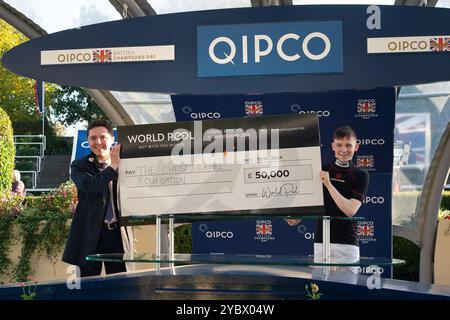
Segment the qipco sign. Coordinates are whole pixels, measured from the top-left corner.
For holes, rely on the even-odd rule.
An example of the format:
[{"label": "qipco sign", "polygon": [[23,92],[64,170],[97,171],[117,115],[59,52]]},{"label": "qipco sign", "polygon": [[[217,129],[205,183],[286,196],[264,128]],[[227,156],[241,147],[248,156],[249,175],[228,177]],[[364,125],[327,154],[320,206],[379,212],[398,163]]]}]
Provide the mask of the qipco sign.
[{"label": "qipco sign", "polygon": [[198,76],[205,77],[240,75],[292,74],[313,73],[338,73],[343,71],[342,40],[342,23],[338,21],[325,21],[321,22],[298,22],[209,26],[201,26],[197,28],[198,38]]}]

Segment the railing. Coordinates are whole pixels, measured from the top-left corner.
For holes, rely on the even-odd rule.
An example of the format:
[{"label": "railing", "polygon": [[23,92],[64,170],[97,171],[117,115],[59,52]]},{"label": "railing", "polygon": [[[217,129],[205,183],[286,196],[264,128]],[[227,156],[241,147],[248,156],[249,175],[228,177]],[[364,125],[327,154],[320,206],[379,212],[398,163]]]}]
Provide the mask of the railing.
[{"label": "railing", "polygon": [[[36,189],[38,177],[38,173],[40,173],[42,168],[42,162],[46,148],[46,136],[41,134],[39,135],[13,135],[14,144],[17,152],[17,146],[23,145],[32,146],[39,146],[39,155],[16,155],[14,159],[30,159],[35,160],[35,166],[36,170],[19,170],[21,174],[32,174],[32,188],[27,191],[32,191]],[[32,141],[25,141],[30,140]]]},{"label": "railing", "polygon": [[[16,145],[39,145],[39,156],[44,157],[44,152],[46,149],[46,136],[41,134],[39,135],[14,135],[13,137],[15,146]],[[17,140],[24,139],[31,139],[39,139],[42,141],[36,142],[29,142],[27,141],[21,142]]]},{"label": "railing", "polygon": [[42,158],[44,157],[36,156],[15,156],[16,159],[36,159],[36,171],[39,173],[41,170]]},{"label": "railing", "polygon": [[[35,189],[37,185],[37,172],[35,171],[20,171],[21,174],[31,174],[32,176],[32,189]],[[28,189],[27,191],[31,191],[33,190]]]},{"label": "railing", "polygon": [[47,193],[53,190],[55,190],[55,188],[35,188],[31,189],[27,189],[26,191],[28,195],[31,194],[37,195],[41,195],[43,193]]}]

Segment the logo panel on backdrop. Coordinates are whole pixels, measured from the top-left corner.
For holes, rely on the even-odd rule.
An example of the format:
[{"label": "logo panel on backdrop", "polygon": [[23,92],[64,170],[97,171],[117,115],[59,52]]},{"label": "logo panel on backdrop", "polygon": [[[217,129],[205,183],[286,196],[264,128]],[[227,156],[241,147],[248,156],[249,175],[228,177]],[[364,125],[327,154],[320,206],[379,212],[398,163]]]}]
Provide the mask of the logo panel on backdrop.
[{"label": "logo panel on backdrop", "polygon": [[243,75],[296,74],[313,73],[341,73],[343,69],[342,21],[304,22],[291,21],[287,23],[273,23],[211,26],[198,26],[197,31],[197,47],[198,51],[197,60],[199,77]]}]

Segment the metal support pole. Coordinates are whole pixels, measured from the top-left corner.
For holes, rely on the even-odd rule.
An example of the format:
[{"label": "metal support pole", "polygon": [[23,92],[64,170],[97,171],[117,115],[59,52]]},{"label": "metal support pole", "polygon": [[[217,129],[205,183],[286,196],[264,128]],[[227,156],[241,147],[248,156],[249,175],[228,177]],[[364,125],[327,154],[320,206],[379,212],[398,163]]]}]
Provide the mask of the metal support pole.
[{"label": "metal support pole", "polygon": [[[169,248],[170,260],[173,261],[174,259],[174,236],[174,218],[170,218],[169,221]],[[175,272],[174,268],[174,264],[172,261],[169,265],[173,272]]]},{"label": "metal support pole", "polygon": [[322,252],[323,258],[322,262],[326,265],[323,268],[325,279],[329,279],[328,278],[330,271],[330,265],[329,267],[330,261],[330,218],[329,216],[325,216],[323,217],[322,242]]},{"label": "metal support pole", "polygon": [[[161,219],[160,215],[156,215],[156,258],[157,259],[159,260],[161,257]],[[159,272],[160,270],[160,264],[158,261],[156,264],[156,271]]]},{"label": "metal support pole", "polygon": [[330,263],[330,217],[328,216],[324,216],[323,219],[323,228],[322,233],[323,237],[322,241],[323,247],[322,245],[323,253],[323,262],[326,263]]}]

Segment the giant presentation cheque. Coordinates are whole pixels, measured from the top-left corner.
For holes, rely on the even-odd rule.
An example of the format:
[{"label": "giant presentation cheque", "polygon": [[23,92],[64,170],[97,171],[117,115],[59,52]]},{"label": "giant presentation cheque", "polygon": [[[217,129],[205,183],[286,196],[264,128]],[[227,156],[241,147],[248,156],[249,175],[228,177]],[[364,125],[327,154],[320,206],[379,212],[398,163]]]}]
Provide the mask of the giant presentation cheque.
[{"label": "giant presentation cheque", "polygon": [[174,214],[270,214],[289,214],[296,215],[322,212],[323,208],[322,184],[319,175],[321,169],[320,144],[317,115],[290,115],[288,116],[258,117],[250,118],[183,122],[148,125],[122,126],[118,128],[118,140],[122,145],[119,173],[120,199],[122,210],[122,218]]}]

